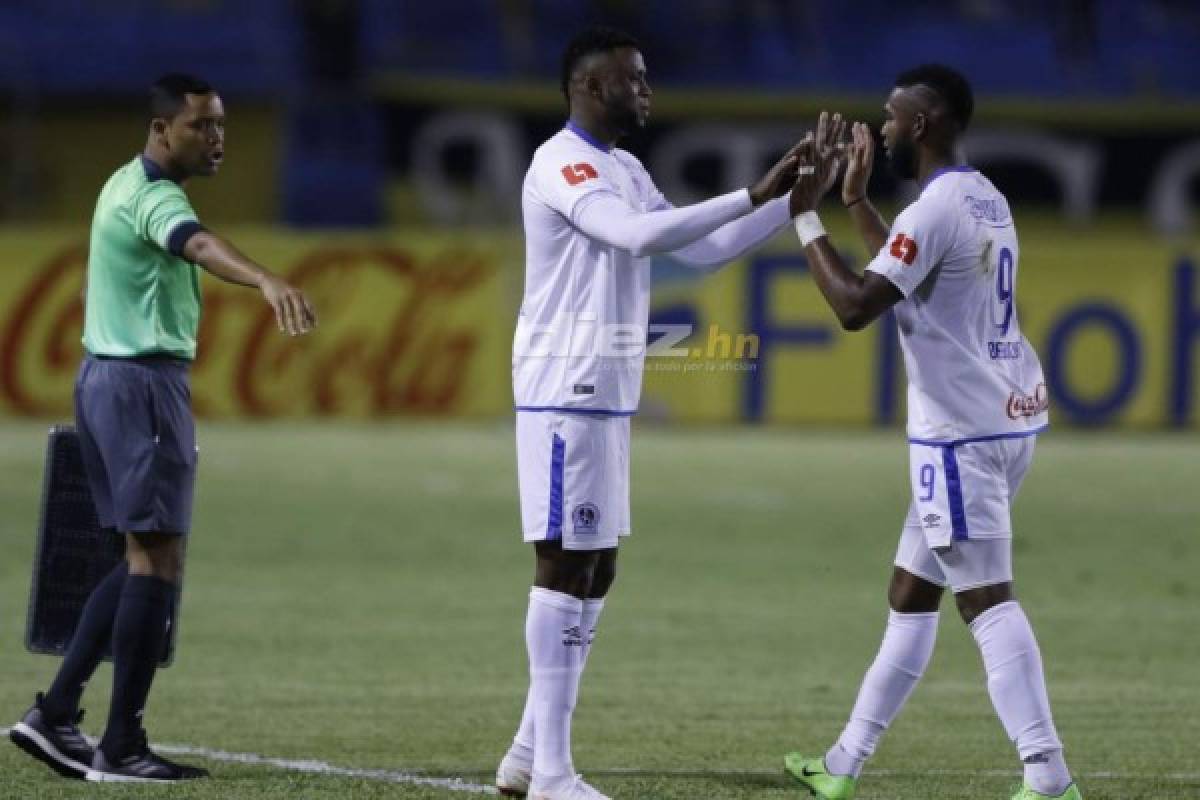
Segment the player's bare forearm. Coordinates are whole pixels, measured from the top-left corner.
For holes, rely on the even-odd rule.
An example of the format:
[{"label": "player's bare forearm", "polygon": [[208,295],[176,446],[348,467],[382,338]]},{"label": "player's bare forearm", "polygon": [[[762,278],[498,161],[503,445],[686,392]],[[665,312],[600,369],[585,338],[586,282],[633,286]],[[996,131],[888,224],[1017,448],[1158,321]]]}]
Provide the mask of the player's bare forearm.
[{"label": "player's bare forearm", "polygon": [[260,287],[265,276],[271,273],[239,251],[232,243],[220,236],[207,232],[201,232],[192,236],[185,245],[183,254],[186,259],[200,266],[213,275],[227,282],[252,287]]},{"label": "player's bare forearm", "polygon": [[822,236],[805,245],[805,252],[811,272],[820,290],[845,330],[856,331],[864,328],[902,298],[900,292],[886,279],[874,274],[859,275],[847,267],[827,236]]},{"label": "player's bare forearm", "polygon": [[292,336],[309,332],[317,325],[317,318],[314,308],[303,292],[241,253],[234,245],[221,237],[203,231],[192,236],[184,247],[184,257],[201,266],[217,277],[227,282],[258,288],[274,312],[280,330]]},{"label": "player's bare forearm", "polygon": [[870,255],[877,253],[886,244],[889,227],[885,221],[868,199],[865,197],[850,205],[848,211]]}]

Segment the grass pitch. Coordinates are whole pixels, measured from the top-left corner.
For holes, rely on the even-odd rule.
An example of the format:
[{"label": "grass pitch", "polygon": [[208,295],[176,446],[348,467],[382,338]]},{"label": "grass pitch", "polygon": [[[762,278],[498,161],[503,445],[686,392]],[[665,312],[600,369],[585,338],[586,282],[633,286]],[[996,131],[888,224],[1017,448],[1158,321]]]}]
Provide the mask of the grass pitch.
[{"label": "grass pitch", "polygon": [[[522,623],[533,558],[519,540],[511,425],[205,425],[201,428],[202,461],[176,665],[160,673],[146,714],[153,741],[354,767],[488,781],[516,726],[526,687]],[[789,798],[805,796],[781,777],[781,755],[792,748],[821,753],[840,730],[884,626],[886,581],[906,500],[906,452],[901,434],[737,429],[660,430],[634,424],[634,537],[623,546],[618,580],[601,621],[575,721],[575,764],[613,798]],[[1054,432],[1044,437],[1015,514],[1017,589],[1041,641],[1058,726],[1086,797],[1094,800],[1200,798],[1200,588],[1200,442],[1195,435],[1124,436]],[[1016,757],[990,707],[975,646],[948,601],[932,666],[861,781],[862,800],[1006,799],[1019,781]],[[49,680],[58,661],[25,653],[21,644],[37,518],[45,425],[0,423],[0,724],[12,724]],[[5,742],[0,744],[0,798],[451,798],[465,794],[371,778],[309,775],[268,766],[207,761],[215,780],[176,787],[105,787],[64,781]],[[100,733],[111,672],[104,666],[85,697],[85,731]]]}]

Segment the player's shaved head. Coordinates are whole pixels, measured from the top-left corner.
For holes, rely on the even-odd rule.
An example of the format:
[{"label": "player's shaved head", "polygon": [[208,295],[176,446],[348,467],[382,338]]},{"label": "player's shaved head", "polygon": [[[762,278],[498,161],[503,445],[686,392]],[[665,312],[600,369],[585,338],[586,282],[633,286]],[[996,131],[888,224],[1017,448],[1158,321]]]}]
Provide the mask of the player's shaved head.
[{"label": "player's shaved head", "polygon": [[939,64],[924,64],[905,71],[898,76],[895,82],[896,88],[905,89],[908,100],[921,106],[917,111],[952,121],[958,133],[965,131],[969,125],[973,112],[974,104],[973,93],[969,83],[961,73],[947,66]]},{"label": "player's shaved head", "polygon": [[636,39],[629,35],[616,29],[598,26],[586,29],[575,36],[568,44],[563,54],[561,72],[561,89],[570,109],[573,84],[577,85],[590,68],[602,67],[606,59],[596,57],[606,55],[623,48],[639,50],[640,46]]},{"label": "player's shaved head", "polygon": [[187,104],[187,94],[199,95],[212,93],[216,90],[207,82],[195,76],[181,73],[173,73],[162,76],[150,86],[150,118],[171,121]]},{"label": "player's shaved head", "polygon": [[925,64],[901,73],[884,107],[886,117],[882,132],[889,165],[896,176],[904,180],[917,179],[922,162],[930,164],[933,160],[950,161],[957,157],[958,140],[969,124],[975,106],[970,85],[960,73],[943,65]]}]

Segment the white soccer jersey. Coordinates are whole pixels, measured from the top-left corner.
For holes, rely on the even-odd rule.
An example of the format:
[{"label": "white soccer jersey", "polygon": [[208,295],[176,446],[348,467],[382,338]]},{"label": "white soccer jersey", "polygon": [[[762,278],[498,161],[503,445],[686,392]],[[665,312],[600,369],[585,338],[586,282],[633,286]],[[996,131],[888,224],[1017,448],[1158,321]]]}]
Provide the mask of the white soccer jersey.
[{"label": "white soccer jersey", "polygon": [[636,211],[654,211],[671,207],[636,157],[618,148],[607,149],[588,138],[585,132],[570,126],[546,141],[536,152],[523,184],[522,206],[526,247],[526,274],[524,294],[514,340],[513,373],[515,404],[518,410],[553,409],[630,414],[636,411],[641,388],[651,283],[650,260],[589,237],[571,223],[591,199],[614,194]]},{"label": "white soccer jersey", "polygon": [[987,178],[971,167],[955,167],[935,172],[917,200],[896,217],[885,246],[866,268],[889,279],[906,297],[894,307],[908,378],[908,436],[914,442],[938,444],[1035,433],[1048,423],[1048,399],[1039,358],[1020,331],[1015,302],[1019,250],[1014,224],[1006,199]]}]

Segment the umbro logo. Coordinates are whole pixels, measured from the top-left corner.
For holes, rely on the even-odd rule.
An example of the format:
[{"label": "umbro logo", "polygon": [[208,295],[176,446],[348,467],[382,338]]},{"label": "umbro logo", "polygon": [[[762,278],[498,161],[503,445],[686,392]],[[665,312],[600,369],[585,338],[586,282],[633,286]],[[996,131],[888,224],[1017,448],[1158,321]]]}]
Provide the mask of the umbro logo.
[{"label": "umbro logo", "polygon": [[930,513],[921,518],[926,528],[940,527],[941,516],[935,513]]}]

